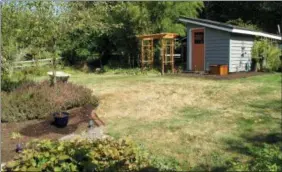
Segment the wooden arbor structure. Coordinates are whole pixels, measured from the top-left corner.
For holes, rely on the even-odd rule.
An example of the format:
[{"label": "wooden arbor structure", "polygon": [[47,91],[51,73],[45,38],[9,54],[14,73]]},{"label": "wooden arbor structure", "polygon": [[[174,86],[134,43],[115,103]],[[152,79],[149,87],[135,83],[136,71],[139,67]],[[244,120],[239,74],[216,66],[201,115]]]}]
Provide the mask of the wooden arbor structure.
[{"label": "wooden arbor structure", "polygon": [[162,74],[164,74],[164,70],[166,65],[171,65],[171,70],[173,74],[174,72],[174,58],[175,38],[179,36],[178,35],[174,33],[161,33],[157,34],[140,35],[136,36],[141,40],[141,52],[140,59],[141,69],[143,70],[146,64],[152,68],[154,63],[154,40],[160,40],[161,42],[161,62]]}]

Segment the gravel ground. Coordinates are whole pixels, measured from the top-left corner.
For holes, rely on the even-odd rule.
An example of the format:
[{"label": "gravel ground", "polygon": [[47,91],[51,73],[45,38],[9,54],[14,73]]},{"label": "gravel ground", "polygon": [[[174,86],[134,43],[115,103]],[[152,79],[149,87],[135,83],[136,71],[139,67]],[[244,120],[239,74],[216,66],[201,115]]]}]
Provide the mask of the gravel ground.
[{"label": "gravel ground", "polygon": [[103,127],[93,127],[95,128],[91,128],[86,131],[83,132],[79,134],[70,134],[63,137],[59,139],[61,141],[66,140],[77,139],[81,139],[81,138],[85,139],[94,140],[99,139],[103,139],[107,137],[109,137],[103,133]]}]

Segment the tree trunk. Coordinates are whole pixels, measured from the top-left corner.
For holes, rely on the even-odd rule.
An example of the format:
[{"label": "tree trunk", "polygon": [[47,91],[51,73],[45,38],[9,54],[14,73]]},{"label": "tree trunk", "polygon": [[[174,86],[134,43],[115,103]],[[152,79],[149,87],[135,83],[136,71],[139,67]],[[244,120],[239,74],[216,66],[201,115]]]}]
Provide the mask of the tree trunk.
[{"label": "tree trunk", "polygon": [[128,64],[131,69],[131,59],[129,58],[131,58],[129,54],[128,57]]},{"label": "tree trunk", "polygon": [[260,67],[259,71],[261,71],[262,73],[263,69],[263,65],[264,59],[262,56],[260,59],[259,57],[259,63]]},{"label": "tree trunk", "polygon": [[103,57],[105,53],[103,52],[102,52],[99,58],[100,65],[100,69],[103,70],[102,57]]},{"label": "tree trunk", "polygon": [[54,86],[56,85],[56,42],[54,39],[53,53],[54,51],[53,58],[53,76],[51,80],[51,85]]}]

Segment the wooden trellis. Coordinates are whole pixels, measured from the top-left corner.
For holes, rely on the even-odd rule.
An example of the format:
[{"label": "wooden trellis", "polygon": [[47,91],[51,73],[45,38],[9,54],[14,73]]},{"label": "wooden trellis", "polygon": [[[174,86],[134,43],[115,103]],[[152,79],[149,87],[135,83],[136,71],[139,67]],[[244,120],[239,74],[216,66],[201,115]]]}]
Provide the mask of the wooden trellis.
[{"label": "wooden trellis", "polygon": [[142,39],[141,46],[141,59],[140,57],[141,64],[141,68],[143,69],[146,63],[147,64],[152,68],[153,66],[154,58],[154,54],[153,39],[149,38],[145,38],[147,39]]},{"label": "wooden trellis", "polygon": [[152,69],[154,61],[154,46],[153,41],[157,39],[161,41],[161,62],[162,74],[164,74],[165,67],[169,65],[171,66],[171,70],[173,74],[174,72],[174,54],[175,38],[179,36],[178,35],[174,33],[162,33],[158,34],[140,35],[136,36],[141,40],[141,49],[140,62],[142,70],[143,70],[145,65],[149,65]]}]

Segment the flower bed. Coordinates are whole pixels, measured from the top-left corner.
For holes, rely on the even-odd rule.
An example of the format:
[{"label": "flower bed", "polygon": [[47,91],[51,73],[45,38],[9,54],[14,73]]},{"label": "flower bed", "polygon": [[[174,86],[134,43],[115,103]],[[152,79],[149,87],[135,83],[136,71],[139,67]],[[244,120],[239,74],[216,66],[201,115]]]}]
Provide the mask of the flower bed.
[{"label": "flower bed", "polygon": [[2,100],[2,111],[1,122],[24,121],[22,120],[40,119],[45,118],[53,113],[71,109],[75,107],[80,107],[85,105],[90,104],[95,108],[98,104],[98,100],[97,97],[92,95],[92,91],[90,89],[70,83],[62,83],[58,82],[53,88],[48,81],[45,81],[40,83],[24,85],[9,93],[3,92],[1,94]]}]

